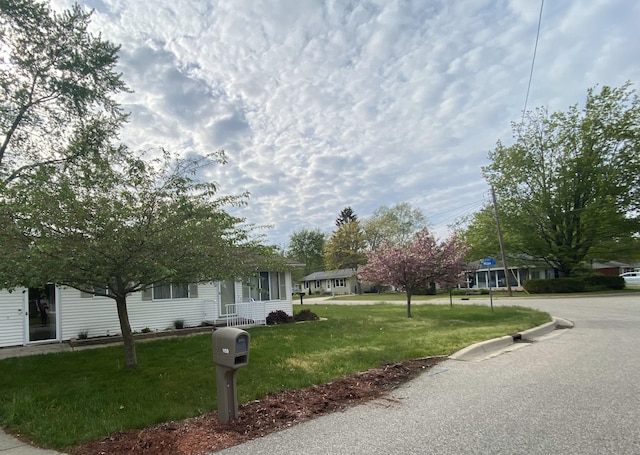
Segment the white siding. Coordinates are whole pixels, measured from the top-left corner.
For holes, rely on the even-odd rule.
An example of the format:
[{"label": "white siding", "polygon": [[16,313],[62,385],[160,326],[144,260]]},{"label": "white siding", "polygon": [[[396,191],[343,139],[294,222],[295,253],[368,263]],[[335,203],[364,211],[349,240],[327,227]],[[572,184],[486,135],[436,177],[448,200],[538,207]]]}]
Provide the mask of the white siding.
[{"label": "white siding", "polygon": [[[174,321],[180,319],[188,326],[198,326],[204,321],[215,321],[219,315],[218,285],[214,281],[198,285],[198,294],[197,298],[156,300],[142,300],[142,293],[131,294],[127,300],[128,312],[132,330],[137,331],[148,328],[154,331],[161,331],[174,326]],[[121,334],[115,301],[107,297],[84,297],[80,291],[70,288],[60,287],[58,306],[60,326],[60,340],[65,341],[75,338],[82,332],[87,332],[89,337]],[[24,341],[24,329],[25,319],[23,313],[23,288],[10,293],[0,289],[0,347],[22,345]],[[266,302],[268,312],[282,310],[292,315],[291,288],[291,273],[285,273],[287,294],[283,299]],[[242,282],[236,282],[236,302],[242,302]]]},{"label": "white siding", "polygon": [[20,345],[24,344],[24,331],[25,317],[23,313],[24,309],[24,293],[25,291],[22,287],[11,292],[4,290],[0,290],[0,347]]},{"label": "white siding", "polygon": [[[127,299],[127,306],[130,323],[133,331],[140,331],[146,328],[156,331],[160,331],[174,327],[174,321],[183,319],[185,326],[196,326],[217,316],[210,317],[214,311],[217,294],[216,286],[208,283],[198,285],[198,298],[150,300],[142,300],[142,293],[131,294]],[[121,333],[115,300],[107,297],[83,297],[79,290],[64,288],[61,293],[61,306],[62,340],[77,338],[79,333],[87,331],[89,337],[119,334]]]}]

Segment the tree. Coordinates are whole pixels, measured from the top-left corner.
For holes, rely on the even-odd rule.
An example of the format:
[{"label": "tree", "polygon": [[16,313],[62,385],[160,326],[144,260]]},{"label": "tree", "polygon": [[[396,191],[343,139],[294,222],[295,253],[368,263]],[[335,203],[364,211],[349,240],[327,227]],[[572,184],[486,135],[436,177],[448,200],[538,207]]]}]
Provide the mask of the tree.
[{"label": "tree", "polygon": [[364,235],[368,250],[375,250],[383,243],[388,243],[394,245],[402,245],[411,241],[412,237],[421,229],[425,227],[425,217],[421,210],[417,208],[413,208],[408,202],[399,203],[391,207],[382,206],[375,210],[372,216],[364,222]]},{"label": "tree", "polygon": [[323,256],[326,240],[326,235],[318,229],[302,229],[299,231],[293,232],[290,236],[289,245],[287,251],[289,257],[305,264],[303,275],[308,275],[313,272],[322,270],[324,265],[324,260]]},{"label": "tree", "polygon": [[469,268],[466,258],[469,251],[469,248],[461,238],[454,234],[451,237],[440,244],[441,253],[440,255],[441,275],[435,281],[438,286],[442,289],[449,291],[450,305],[452,305],[452,292],[456,287],[464,282],[465,278],[465,273]]},{"label": "tree", "polygon": [[548,113],[544,108],[527,115],[527,123],[513,125],[515,141],[510,147],[498,142],[496,148],[489,155],[491,164],[482,169],[486,178],[494,187],[500,203],[501,221],[507,250],[544,260],[558,271],[559,275],[568,276],[576,272],[590,259],[617,259],[624,253],[611,247],[637,244],[640,229],[640,104],[629,83],[619,88],[604,87],[598,92],[593,88],[588,90],[585,106],[581,111],[575,104],[565,112]]},{"label": "tree", "polygon": [[[346,269],[351,269],[357,271],[359,266],[367,261],[364,252],[364,241],[362,231],[358,220],[341,225],[327,242],[325,246],[325,266],[327,270]],[[357,293],[361,293],[359,282],[356,282]]]},{"label": "tree", "polygon": [[96,122],[113,137],[125,118],[112,96],[127,89],[119,74],[114,72],[119,48],[89,33],[90,13],[86,13],[77,5],[61,14],[53,13],[46,4],[33,0],[0,0],[0,152],[0,183],[16,179],[40,162],[58,165],[68,158],[67,153],[89,152],[90,150],[67,147],[73,137],[83,134],[82,130],[92,131]]},{"label": "tree", "polygon": [[[7,187],[7,197],[0,205],[0,244],[11,247],[0,258],[0,283],[7,288],[51,282],[71,287],[90,294],[103,295],[115,300],[124,342],[126,366],[133,369],[137,364],[136,351],[127,310],[127,295],[161,285],[180,285],[245,276],[256,267],[257,258],[268,257],[269,251],[250,240],[248,232],[242,226],[243,220],[224,212],[224,206],[244,203],[246,195],[218,197],[216,184],[196,180],[197,173],[212,160],[223,162],[223,153],[199,159],[181,159],[166,153],[159,159],[146,161],[129,153],[116,154],[106,138],[98,144],[85,137],[71,146],[98,148],[97,154],[79,154],[63,168],[45,164],[32,168],[27,179],[19,179]],[[112,160],[115,155],[123,157],[116,163]]]},{"label": "tree", "polygon": [[340,213],[338,217],[335,222],[337,228],[349,223],[357,221],[358,219],[357,215],[353,211],[352,207],[345,207]]},{"label": "tree", "polygon": [[[498,256],[500,252],[499,240],[498,240],[495,215],[494,209],[492,205],[484,205],[480,210],[457,221],[457,225],[455,229],[458,236],[462,238],[469,247],[468,255],[471,260],[481,258]],[[512,245],[514,242],[507,240],[508,245]]]},{"label": "tree", "polygon": [[328,270],[350,268],[355,270],[367,259],[363,252],[364,242],[362,232],[358,221],[354,221],[343,225],[337,230],[327,242],[325,248],[325,265]]},{"label": "tree", "polygon": [[395,246],[385,243],[378,250],[367,252],[367,262],[360,270],[358,274],[360,280],[365,282],[380,283],[397,287],[405,291],[407,299],[407,317],[411,318],[411,299],[417,290],[428,287],[432,283],[441,282],[447,284],[452,281],[452,276],[460,273],[460,260],[466,253],[464,246],[455,236],[439,245],[426,228],[417,233],[412,243],[401,246]]}]

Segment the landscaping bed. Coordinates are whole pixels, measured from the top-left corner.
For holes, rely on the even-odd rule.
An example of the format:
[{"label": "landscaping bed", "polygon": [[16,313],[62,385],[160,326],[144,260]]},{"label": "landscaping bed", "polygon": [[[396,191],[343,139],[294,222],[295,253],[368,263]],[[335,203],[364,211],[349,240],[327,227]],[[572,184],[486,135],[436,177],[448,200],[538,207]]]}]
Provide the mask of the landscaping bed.
[{"label": "landscaping bed", "polygon": [[216,413],[210,413],[197,417],[163,424],[143,430],[134,430],[116,433],[106,438],[81,444],[70,450],[71,455],[122,454],[161,455],[198,455],[218,451],[292,426],[307,420],[379,398],[447,358],[445,357],[429,357],[390,364],[341,378],[325,384],[277,393],[239,406],[238,418],[227,423],[221,423]]}]

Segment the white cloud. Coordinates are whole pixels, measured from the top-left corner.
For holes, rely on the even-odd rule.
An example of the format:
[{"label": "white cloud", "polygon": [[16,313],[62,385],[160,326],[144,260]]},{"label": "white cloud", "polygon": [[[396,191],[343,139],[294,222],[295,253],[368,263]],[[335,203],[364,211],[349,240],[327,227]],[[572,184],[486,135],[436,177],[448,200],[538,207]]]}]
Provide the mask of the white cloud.
[{"label": "white cloud", "polygon": [[[237,210],[252,223],[274,225],[268,236],[274,243],[284,244],[293,230],[318,227],[329,232],[340,209],[350,204],[361,218],[368,216],[378,207],[407,201],[422,209],[433,226],[443,232],[459,207],[461,214],[482,201],[487,189],[480,172],[497,140],[511,141],[510,121],[519,121],[524,104],[540,8],[539,2],[485,0],[481,1],[321,1],[317,0],[205,2],[200,1],[86,0],[85,4],[95,9],[93,28],[122,46],[121,68],[126,81],[136,91],[122,100],[133,115],[123,138],[138,148],[171,148],[190,153],[204,153],[223,148],[228,152],[229,164],[209,171],[224,193],[252,192],[249,206]],[[595,84],[620,85],[627,80],[640,81],[640,49],[636,29],[640,19],[640,6],[625,0],[569,1],[545,3],[528,109],[545,104],[555,111],[583,101],[587,89]],[[56,6],[70,6],[68,0],[55,0]]]}]

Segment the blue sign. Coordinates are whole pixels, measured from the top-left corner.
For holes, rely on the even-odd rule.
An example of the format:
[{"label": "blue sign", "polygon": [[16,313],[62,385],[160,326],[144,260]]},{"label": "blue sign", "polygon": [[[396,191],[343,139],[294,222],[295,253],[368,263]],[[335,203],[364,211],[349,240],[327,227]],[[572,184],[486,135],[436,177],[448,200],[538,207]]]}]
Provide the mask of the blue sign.
[{"label": "blue sign", "polygon": [[490,258],[485,258],[481,261],[481,265],[484,266],[491,266],[496,264],[496,262],[494,258],[488,257]]}]

